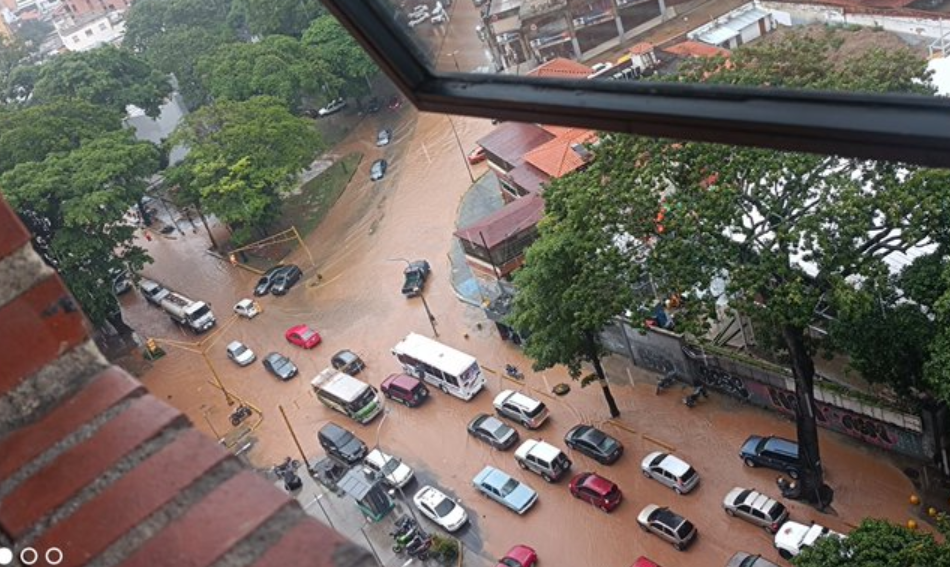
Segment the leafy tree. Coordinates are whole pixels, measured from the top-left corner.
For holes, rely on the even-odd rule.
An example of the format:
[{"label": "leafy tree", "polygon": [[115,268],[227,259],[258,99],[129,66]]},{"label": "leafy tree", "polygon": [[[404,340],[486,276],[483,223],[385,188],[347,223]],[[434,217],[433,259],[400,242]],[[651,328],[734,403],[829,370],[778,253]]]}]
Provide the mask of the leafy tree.
[{"label": "leafy tree", "polygon": [[[679,330],[697,337],[705,336],[723,301],[781,338],[784,357],[790,362],[796,386],[798,440],[803,464],[801,483],[804,497],[817,500],[823,480],[814,407],[814,345],[806,331],[820,303],[838,312],[866,302],[868,292],[891,287],[888,267],[881,257],[930,241],[932,224],[950,199],[950,172],[923,170],[899,164],[866,162],[835,157],[611,135],[605,135],[598,146],[596,161],[577,177],[575,190],[566,198],[578,201],[569,207],[621,240],[639,242],[640,246],[625,246],[625,260],[605,270],[629,272],[622,280],[634,282],[647,272],[663,294],[683,294],[687,299],[676,315]],[[764,43],[737,50],[728,65],[700,61],[683,66],[684,80],[743,83],[746,72],[754,83],[832,86],[833,72],[820,73],[814,56],[839,57],[833,33],[815,46],[793,39],[782,57],[771,55],[775,47]],[[900,84],[915,92],[930,92],[925,63],[916,56],[901,53],[902,66],[885,81],[864,83],[867,89],[891,89]],[[856,68],[841,75],[844,87],[855,88],[853,78],[881,78],[881,58],[862,55],[840,64]],[[654,306],[652,301],[630,306],[647,316]],[[543,235],[536,245],[545,246]]]},{"label": "leafy tree", "polygon": [[587,208],[603,210],[603,205],[594,202],[606,196],[585,190],[586,178],[574,176],[555,180],[545,191],[545,219],[539,224],[539,238],[528,250],[524,267],[514,276],[517,290],[510,319],[512,326],[528,337],[524,345],[525,353],[533,359],[535,370],[547,369],[557,364],[566,364],[573,379],[580,378],[584,361],[592,364],[597,377],[582,380],[583,387],[595,378],[601,387],[612,418],[620,415],[612,395],[600,360],[607,353],[599,338],[600,331],[633,300],[622,266],[622,253],[614,244],[610,232],[593,223],[587,215]]},{"label": "leafy tree", "polygon": [[104,46],[89,51],[63,54],[40,66],[32,94],[32,102],[38,104],[46,103],[62,98],[90,102],[124,114],[127,105],[131,104],[143,109],[148,116],[155,117],[159,115],[161,105],[172,90],[167,79],[142,59],[128,51],[111,46]]},{"label": "leafy tree", "polygon": [[27,54],[27,51],[23,43],[14,39],[0,36],[0,94],[7,93],[9,89],[11,72],[17,67]]},{"label": "leafy tree", "polygon": [[42,161],[52,153],[75,150],[83,143],[104,133],[122,129],[121,114],[84,101],[56,100],[50,103],[32,106],[10,112],[0,113],[0,174],[20,163]]},{"label": "leafy tree", "polygon": [[319,1],[315,0],[234,0],[230,17],[232,25],[246,27],[251,34],[261,37],[271,35],[285,35],[299,38],[312,20],[326,13]]},{"label": "leafy tree", "polygon": [[945,401],[950,401],[950,262],[945,259],[939,281],[943,288],[943,292],[934,304],[938,334],[930,344],[930,358],[925,367],[925,379],[936,394]]},{"label": "leafy tree", "polygon": [[100,325],[109,320],[121,333],[129,329],[122,320],[117,301],[112,292],[110,270],[123,269],[140,270],[148,259],[145,250],[133,244],[134,227],[125,223],[123,217],[144,193],[148,179],[158,168],[158,149],[150,143],[135,141],[130,131],[125,130],[102,135],[69,152],[51,154],[42,161],[22,163],[0,176],[0,183],[10,203],[34,234],[33,245],[49,264],[57,269],[94,324]]},{"label": "leafy tree", "polygon": [[38,49],[47,38],[56,31],[51,24],[41,20],[27,20],[22,22],[16,32],[17,37],[21,39],[25,45],[31,46],[34,50]]},{"label": "leafy tree", "polygon": [[329,65],[333,74],[343,80],[342,84],[327,84],[327,90],[331,98],[343,95],[359,97],[371,92],[370,79],[378,73],[378,69],[373,61],[347,31],[333,16],[327,15],[315,19],[305,33],[302,40],[305,45],[313,46],[318,57]]},{"label": "leafy tree", "polygon": [[184,162],[169,172],[168,178],[183,187],[183,192],[197,192],[205,209],[219,217],[235,229],[235,241],[242,242],[250,241],[252,227],[262,232],[279,217],[281,194],[292,188],[300,171],[312,162],[314,155],[324,147],[318,134],[310,121],[292,116],[280,100],[270,97],[256,97],[244,102],[223,101],[207,106],[188,116],[169,141],[171,145],[184,144],[191,149]]},{"label": "leafy tree", "polygon": [[285,36],[270,36],[258,43],[246,43],[221,46],[214,52],[200,59],[198,66],[204,87],[214,100],[228,100],[243,101],[259,95],[268,95],[281,99],[293,111],[299,109],[302,96],[319,94],[322,85],[338,83],[326,64],[315,56],[311,47],[302,45],[298,40]]},{"label": "leafy tree", "polygon": [[866,519],[843,540],[833,537],[822,538],[813,546],[807,548],[791,562],[797,567],[950,567],[950,549],[944,544],[938,543],[932,535],[926,532],[916,531],[882,520]]}]

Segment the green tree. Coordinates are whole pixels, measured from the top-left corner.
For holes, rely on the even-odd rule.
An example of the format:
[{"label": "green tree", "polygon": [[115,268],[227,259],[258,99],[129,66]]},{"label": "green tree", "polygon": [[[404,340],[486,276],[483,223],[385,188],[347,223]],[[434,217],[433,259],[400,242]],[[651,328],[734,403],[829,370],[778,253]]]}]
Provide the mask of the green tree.
[{"label": "green tree", "polygon": [[27,20],[22,22],[16,32],[17,37],[24,42],[24,44],[35,52],[49,36],[55,32],[55,28],[50,23],[40,20]]},{"label": "green tree", "polygon": [[27,51],[23,43],[14,39],[0,36],[0,95],[4,98],[9,97],[10,85],[10,76],[13,70],[18,67],[23,59],[27,55]]},{"label": "green tree", "polygon": [[33,244],[39,254],[58,271],[93,323],[98,326],[108,321],[121,333],[129,330],[122,319],[117,300],[112,293],[110,270],[124,269],[139,270],[149,259],[145,251],[133,243],[134,227],[123,222],[124,215],[143,195],[149,178],[158,169],[158,149],[150,143],[135,141],[130,131],[125,130],[102,135],[69,152],[51,154],[42,161],[22,163],[0,176],[0,183],[8,200],[34,235]]},{"label": "green tree", "polygon": [[243,102],[223,101],[207,106],[188,116],[171,138],[170,145],[184,144],[191,149],[183,162],[169,173],[169,179],[182,186],[184,192],[200,194],[203,208],[226,221],[235,231],[234,239],[238,242],[250,241],[252,227],[264,232],[279,216],[281,195],[294,187],[299,172],[311,163],[314,157],[323,147],[320,137],[310,121],[293,116],[279,100],[271,97],[257,97]]},{"label": "green tree", "polygon": [[950,567],[950,549],[944,544],[938,543],[930,533],[912,530],[883,520],[866,519],[844,539],[829,537],[819,539],[816,545],[805,548],[791,563],[797,567]]},{"label": "green tree", "polygon": [[325,15],[314,20],[303,36],[302,42],[313,47],[318,58],[329,66],[333,74],[343,81],[338,84],[327,84],[327,92],[331,99],[342,95],[358,97],[364,96],[371,91],[370,79],[378,73],[378,68],[363,49],[333,16]]},{"label": "green tree", "polygon": [[[869,290],[889,289],[889,269],[881,257],[931,240],[928,228],[950,200],[950,173],[890,163],[849,160],[836,157],[606,135],[596,149],[597,160],[578,176],[577,188],[572,192],[588,219],[618,238],[640,244],[627,246],[626,260],[612,270],[628,266],[627,281],[637,281],[645,270],[663,295],[684,294],[686,306],[676,313],[677,329],[701,339],[726,303],[781,339],[782,355],[791,365],[796,387],[798,440],[803,464],[801,483],[804,498],[817,500],[823,480],[814,405],[814,344],[806,331],[819,305],[829,305],[834,312],[865,301]],[[784,76],[794,86],[817,84],[830,89],[831,72],[814,76],[811,84],[792,72],[817,73],[816,50],[794,40],[781,58],[769,56],[774,47],[764,43],[737,50],[730,66],[701,61],[683,66],[686,79],[741,84],[744,70],[760,85],[766,76],[777,87]],[[909,90],[930,92],[925,63],[914,54],[900,54],[905,63],[883,82],[866,82],[866,88],[886,89],[905,84]],[[881,58],[860,55],[840,64],[857,68],[841,75],[846,87],[854,87],[850,77],[880,77]],[[826,37],[817,53],[825,57],[840,56],[834,35]],[[656,301],[651,300],[630,306],[647,318]]]},{"label": "green tree", "polygon": [[326,13],[319,1],[315,0],[234,0],[230,17],[231,24],[237,27],[244,27],[252,34],[259,37],[271,35],[285,35],[299,38],[312,20]]},{"label": "green tree", "polygon": [[76,149],[82,144],[104,133],[122,129],[121,115],[113,110],[103,108],[87,102],[60,99],[49,103],[32,106],[8,112],[0,112],[0,174],[21,163],[41,161],[54,152],[63,152]]},{"label": "green tree", "polygon": [[159,115],[161,105],[171,92],[171,85],[166,77],[132,52],[111,46],[104,46],[88,51],[61,55],[40,66],[32,93],[32,102],[36,104],[47,103],[60,98],[86,101],[124,114],[127,105],[131,104],[143,109],[148,116],[155,117]]},{"label": "green tree", "polygon": [[228,100],[241,101],[262,95],[272,96],[282,100],[293,112],[299,109],[302,97],[319,95],[322,85],[338,83],[326,64],[315,56],[311,47],[302,45],[298,40],[285,36],[270,36],[257,43],[247,43],[221,46],[214,52],[200,59],[198,66],[204,87],[214,100]]},{"label": "green tree", "polygon": [[938,297],[934,305],[934,310],[938,332],[936,336],[930,344],[929,359],[925,367],[925,379],[937,396],[945,401],[950,401],[950,262],[945,259],[939,281],[943,288],[942,294]]},{"label": "green tree", "polygon": [[604,205],[593,202],[605,196],[585,190],[586,178],[574,176],[556,180],[545,191],[545,219],[539,224],[539,238],[528,250],[524,267],[515,276],[516,294],[510,319],[511,325],[527,337],[524,346],[525,353],[533,359],[535,370],[547,369],[557,364],[565,364],[574,380],[581,377],[583,363],[588,362],[594,367],[594,376],[581,381],[583,387],[595,379],[602,389],[611,417],[619,417],[619,410],[613,397],[601,361],[606,352],[599,338],[600,331],[632,301],[631,289],[622,266],[622,252],[612,241],[612,235],[591,221],[585,212],[588,207],[603,210]]}]

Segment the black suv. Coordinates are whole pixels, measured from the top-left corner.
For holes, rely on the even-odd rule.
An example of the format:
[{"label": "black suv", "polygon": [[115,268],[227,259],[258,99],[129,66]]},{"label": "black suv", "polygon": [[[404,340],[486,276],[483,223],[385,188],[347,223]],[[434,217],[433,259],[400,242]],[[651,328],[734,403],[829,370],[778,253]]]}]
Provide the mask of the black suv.
[{"label": "black suv", "polygon": [[281,265],[277,265],[266,271],[261,277],[255,287],[254,292],[254,296],[262,296],[268,294],[271,289],[271,287],[274,283],[276,276],[287,266]]},{"label": "black suv", "polygon": [[801,465],[798,446],[796,442],[774,436],[764,437],[752,435],[742,445],[740,456],[746,466],[753,467],[762,466],[785,472],[793,479],[798,479],[801,471]]},{"label": "black suv", "polygon": [[331,422],[321,428],[318,434],[318,441],[328,455],[335,457],[351,466],[360,463],[367,453],[367,446],[351,432]]},{"label": "black suv", "polygon": [[275,274],[270,292],[274,295],[285,295],[290,289],[302,276],[302,271],[297,265],[287,265],[282,270]]}]

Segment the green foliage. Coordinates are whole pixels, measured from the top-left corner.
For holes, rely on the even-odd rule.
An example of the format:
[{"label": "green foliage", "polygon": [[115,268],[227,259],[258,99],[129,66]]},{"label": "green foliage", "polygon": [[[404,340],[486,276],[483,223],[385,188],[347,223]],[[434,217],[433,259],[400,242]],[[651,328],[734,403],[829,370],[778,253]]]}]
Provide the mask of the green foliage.
[{"label": "green foliage", "polygon": [[21,163],[41,161],[54,152],[63,152],[77,149],[81,144],[107,132],[122,129],[121,114],[83,101],[56,100],[50,103],[27,107],[13,112],[0,113],[0,174]]},{"label": "green foliage", "polygon": [[[0,36],[0,103],[2,103],[4,98],[11,97],[13,90],[11,87],[11,74],[14,70],[19,68],[20,63],[27,54],[27,50],[24,44],[20,41]],[[31,85],[29,90],[33,90]]]},{"label": "green foliage", "polygon": [[144,250],[133,244],[134,227],[123,223],[124,214],[143,196],[149,178],[158,169],[158,151],[151,143],[135,141],[129,131],[118,131],[102,135],[68,152],[50,154],[42,161],[22,163],[0,176],[0,183],[8,200],[34,234],[34,246],[50,265],[57,269],[94,324],[99,325],[118,313],[117,301],[111,292],[109,269],[140,269],[149,260]]},{"label": "green foliage", "polygon": [[805,548],[801,554],[791,561],[796,567],[950,567],[950,549],[944,544],[938,543],[931,534],[908,529],[883,520],[866,519],[843,540],[831,537],[819,539],[816,545]]},{"label": "green foliage", "polygon": [[317,57],[328,65],[333,75],[343,80],[342,84],[327,84],[327,91],[331,98],[342,95],[359,97],[368,93],[370,88],[368,81],[379,71],[376,65],[362,48],[334,17],[326,15],[315,19],[303,36],[302,43],[313,47]]},{"label": "green foliage", "polygon": [[184,162],[169,172],[169,179],[181,185],[184,193],[198,199],[205,210],[213,213],[236,230],[235,239],[239,242],[250,240],[252,227],[264,231],[280,214],[280,196],[294,185],[298,173],[311,162],[315,154],[323,148],[320,138],[310,121],[292,116],[280,100],[270,97],[258,97],[242,102],[224,101],[204,107],[188,116],[170,140],[170,145],[185,144],[191,149]]},{"label": "green foliage", "polygon": [[24,44],[35,50],[55,31],[54,27],[50,23],[40,20],[27,20],[22,22],[16,32],[17,37],[24,42]]},{"label": "green foliage", "polygon": [[204,87],[214,100],[228,100],[243,101],[259,95],[269,95],[280,99],[294,112],[300,107],[301,97],[319,95],[323,85],[336,85],[339,81],[330,71],[326,64],[315,56],[313,48],[303,45],[296,39],[285,36],[270,36],[258,43],[242,43],[222,46],[199,60],[198,67]]},{"label": "green foliage", "polygon": [[930,358],[925,368],[925,380],[939,397],[945,401],[950,401],[950,262],[945,262],[943,270],[939,280],[943,288],[943,292],[934,304],[938,333],[930,345]]},{"label": "green foliage", "polygon": [[234,0],[230,17],[233,25],[243,25],[252,34],[256,36],[281,35],[299,37],[313,19],[326,13],[318,0]]},{"label": "green foliage", "polygon": [[442,536],[437,534],[432,534],[433,542],[430,550],[430,554],[435,560],[445,564],[453,563],[458,559],[460,542],[454,538]]},{"label": "green foliage", "polygon": [[89,51],[63,54],[40,66],[33,89],[32,103],[43,104],[61,98],[84,101],[105,107],[124,114],[127,105],[132,104],[144,110],[148,116],[157,117],[160,111],[160,107],[172,89],[167,79],[142,59],[128,51],[111,46],[104,46]]}]

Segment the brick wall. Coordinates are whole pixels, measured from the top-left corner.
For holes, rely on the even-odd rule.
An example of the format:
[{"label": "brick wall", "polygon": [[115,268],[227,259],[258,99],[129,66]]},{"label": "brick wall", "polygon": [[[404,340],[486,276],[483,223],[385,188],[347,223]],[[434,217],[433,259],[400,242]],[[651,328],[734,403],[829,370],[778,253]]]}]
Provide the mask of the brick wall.
[{"label": "brick wall", "polygon": [[[295,501],[249,470],[212,440],[197,432],[180,412],[156,398],[121,369],[109,366],[90,339],[88,322],[58,276],[32,251],[30,236],[6,203],[0,199],[0,548],[13,549],[15,560],[29,547],[38,553],[37,565],[47,565],[46,557],[59,566],[228,567],[261,566],[368,567],[375,564],[371,555],[307,516]],[[25,562],[32,562],[34,552],[26,551]]]}]

